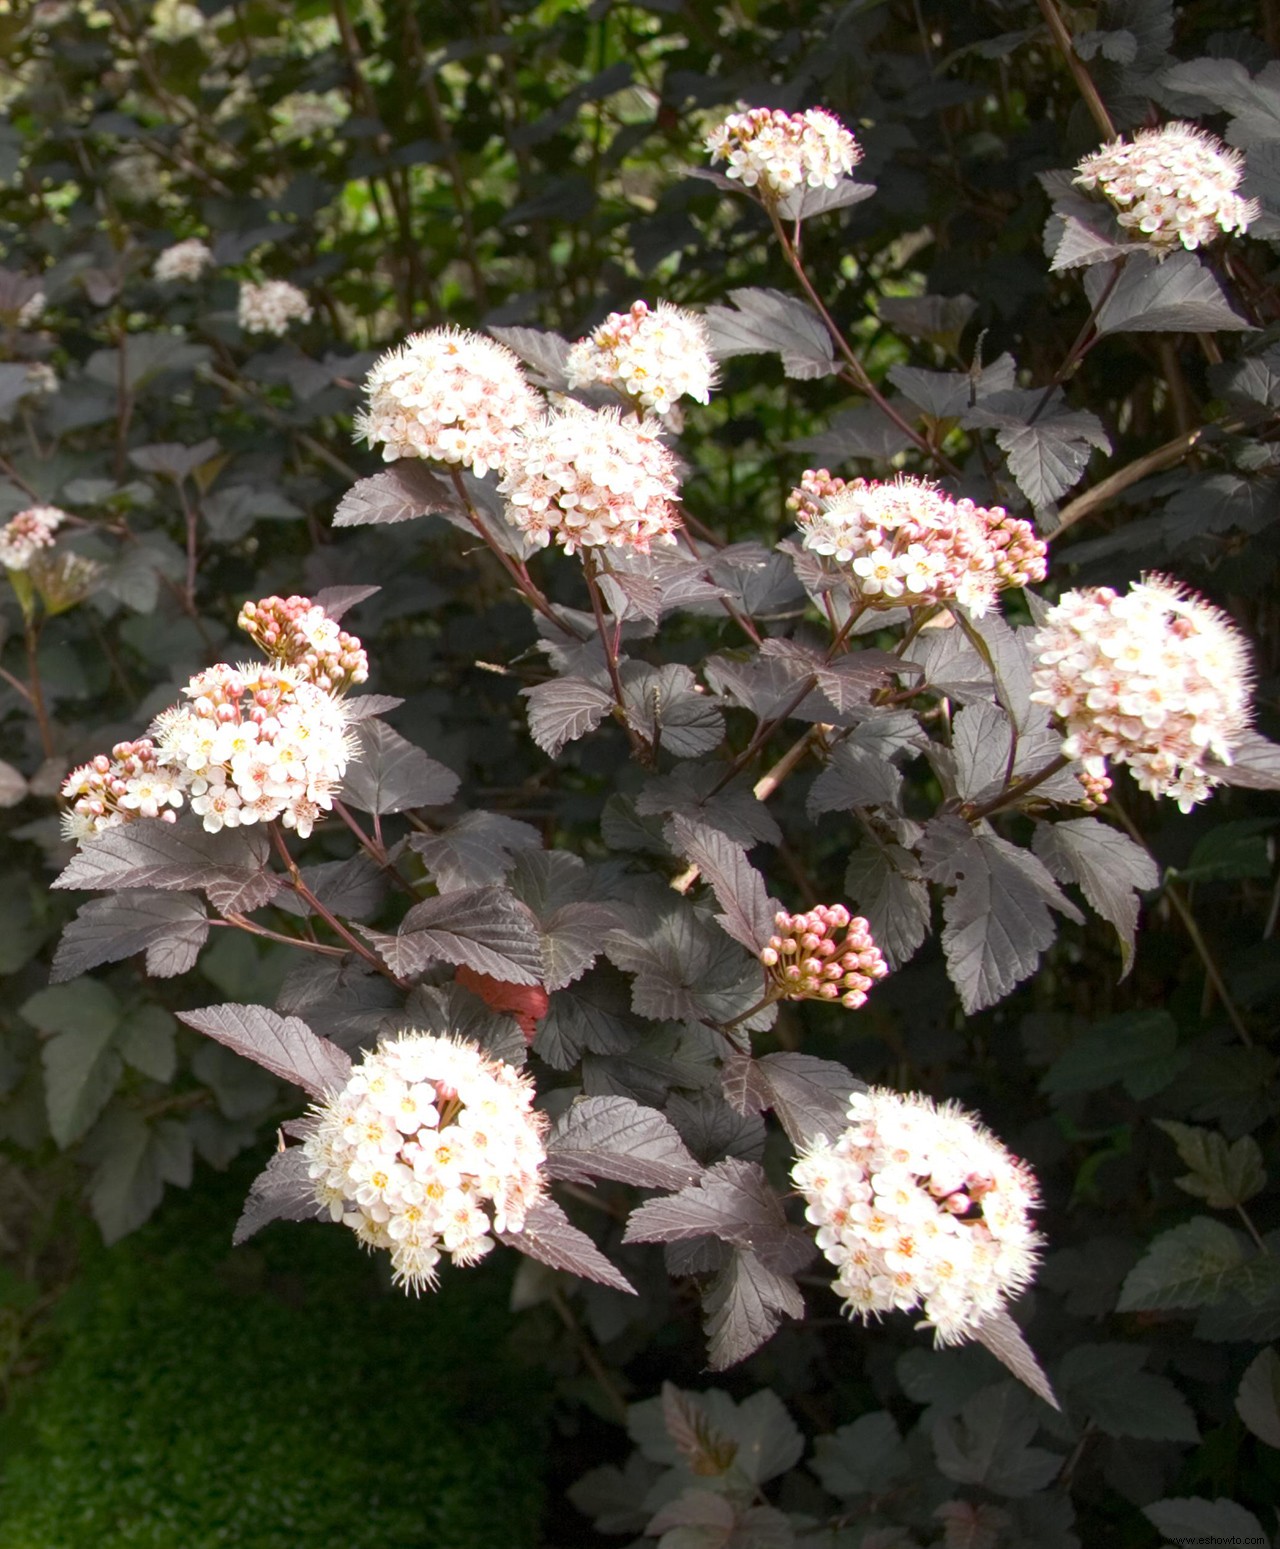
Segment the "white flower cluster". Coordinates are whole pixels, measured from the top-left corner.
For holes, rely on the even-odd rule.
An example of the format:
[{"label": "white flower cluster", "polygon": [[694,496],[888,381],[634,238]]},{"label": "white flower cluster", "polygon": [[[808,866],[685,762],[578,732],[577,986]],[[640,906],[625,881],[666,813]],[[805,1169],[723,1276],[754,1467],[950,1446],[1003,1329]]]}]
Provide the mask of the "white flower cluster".
[{"label": "white flower cluster", "polygon": [[864,153],[853,136],[834,115],[818,107],[797,115],[759,107],[731,114],[706,137],[705,146],[713,161],[726,161],[726,176],[758,191],[765,200],[772,203],[802,186],[831,189],[861,161]]},{"label": "white flower cluster", "polygon": [[647,554],[653,541],[672,545],[680,519],[675,506],[678,487],[675,458],[663,442],[657,419],[625,417],[616,408],[595,411],[570,403],[565,409],[544,415],[514,438],[500,490],[507,500],[506,515],[512,524],[545,548],[553,539],[569,553],[588,546],[628,547]]},{"label": "white flower cluster", "polygon": [[194,282],[215,262],[212,250],[200,238],[190,238],[169,246],[157,256],[153,269],[153,276],[157,282],[183,281]]},{"label": "white flower cluster", "polygon": [[305,293],[287,281],[270,280],[260,284],[245,282],[240,287],[238,306],[238,323],[246,333],[265,333],[280,337],[284,335],[293,321],[308,322],[314,312]]},{"label": "white flower cluster", "polygon": [[1032,1172],[971,1116],[952,1103],[939,1107],[928,1097],[875,1088],[851,1096],[847,1127],[834,1144],[821,1135],[801,1153],[791,1175],[806,1200],[806,1218],[817,1227],[816,1242],[838,1273],[834,1284],[849,1313],[865,1320],[886,1311],[922,1309],[939,1345],[970,1339],[983,1321],[1024,1289],[1033,1277],[1041,1238],[1030,1226],[1029,1214],[1039,1201]]},{"label": "white flower cluster", "polygon": [[179,772],[160,764],[154,742],[149,737],[115,745],[109,756],[101,754],[73,771],[62,786],[62,795],[74,804],[63,820],[64,836],[79,842],[92,835],[136,818],[147,817],[173,823],[184,798]]},{"label": "white flower cluster", "polygon": [[1230,764],[1233,745],[1249,722],[1250,676],[1245,640],[1220,610],[1168,578],[1152,575],[1133,585],[1123,597],[1108,587],[1067,592],[1049,612],[1033,643],[1035,688],[1030,698],[1048,707],[1065,725],[1064,755],[1082,761],[1087,775],[1104,776],[1108,758],[1128,764],[1144,791],[1174,798],[1184,812],[1206,797],[1218,780],[1204,764],[1209,757]]},{"label": "white flower cluster", "polygon": [[1029,524],[999,507],[983,508],[968,499],[954,500],[929,481],[905,474],[889,482],[833,479],[824,469],[809,472],[788,503],[795,509],[804,547],[847,568],[847,576],[863,604],[883,608],[954,600],[981,617],[993,604],[999,590],[1045,579],[1048,552]]},{"label": "white flower cluster", "polygon": [[123,744],[71,772],[61,792],[73,804],[63,820],[66,837],[79,841],[139,817],[167,817],[187,801],[207,832],[276,820],[306,838],[323,811],[331,810],[338,784],[353,753],[350,713],[339,694],[367,674],[367,661],[359,640],[342,632],[307,598],[269,599],[247,606],[241,622],[274,658],[269,664],[215,665],[193,676],[184,690],[186,701],[160,713],[146,738]]},{"label": "white flower cluster", "polygon": [[19,308],[16,315],[16,323],[18,327],[24,329],[32,327],[42,316],[47,306],[47,298],[44,290],[37,290]]},{"label": "white flower cluster", "polygon": [[57,393],[61,387],[55,368],[45,362],[32,362],[27,366],[25,396],[47,396]]},{"label": "white flower cluster", "polygon": [[515,432],[535,418],[541,404],[511,351],[482,335],[450,327],[416,334],[378,359],[364,382],[369,406],[356,416],[356,436],[372,445],[382,443],[384,461],[413,456],[471,468],[479,476],[504,466]]},{"label": "white flower cluster", "polygon": [[35,506],[17,513],[0,531],[0,564],[12,571],[25,571],[39,550],[54,546],[54,533],[67,518],[67,513],[54,506]]},{"label": "white flower cluster", "polygon": [[395,1282],[416,1292],[434,1286],[442,1252],[463,1266],[479,1261],[495,1245],[490,1233],[517,1234],[543,1191],[544,1116],[533,1109],[534,1087],[530,1078],[464,1040],[405,1031],[363,1058],[343,1090],[318,1107],[316,1123],[304,1146],[318,1201],[372,1249],[390,1249]]},{"label": "white flower cluster", "polygon": [[297,92],[288,94],[272,107],[272,116],[279,128],[281,141],[288,142],[313,138],[342,124],[349,115],[350,107],[340,91],[333,90],[325,93]]},{"label": "white flower cluster", "polygon": [[1260,213],[1259,201],[1243,199],[1236,193],[1245,167],[1241,153],[1224,145],[1213,135],[1185,122],[1173,122],[1158,128],[1139,131],[1130,142],[1119,138],[1077,163],[1075,183],[1089,191],[1097,189],[1117,208],[1119,223],[1162,253],[1180,244],[1189,251],[1212,241],[1225,232],[1244,232]]},{"label": "white flower cluster", "polygon": [[292,667],[218,664],[192,677],[184,693],[190,703],[163,711],[152,728],[162,763],[181,772],[193,812],[202,818],[206,832],[278,819],[305,839],[322,812],[332,808],[333,795],[353,751],[349,714],[342,701],[308,682]]},{"label": "white flower cluster", "polygon": [[[846,907],[819,905],[812,911],[795,915],[782,911],[775,914],[776,933],[758,956],[784,999],[837,1001],[848,1009],[859,1009],[865,1002],[874,980],[884,977],[889,970],[873,939],[866,918],[850,915]],[[838,941],[837,932],[846,933]]]},{"label": "white flower cluster", "polygon": [[299,669],[305,680],[326,693],[339,694],[368,679],[368,657],[359,639],[349,634],[319,605],[306,597],[293,595],[286,600],[275,596],[244,604],[236,623],[273,662]]},{"label": "white flower cluster", "polygon": [[596,382],[615,387],[643,411],[666,416],[683,395],[706,405],[717,376],[705,323],[696,314],[662,301],[653,310],[642,300],[637,300],[626,313],[613,313],[586,338],[574,343],[565,362],[569,385],[575,388]]}]

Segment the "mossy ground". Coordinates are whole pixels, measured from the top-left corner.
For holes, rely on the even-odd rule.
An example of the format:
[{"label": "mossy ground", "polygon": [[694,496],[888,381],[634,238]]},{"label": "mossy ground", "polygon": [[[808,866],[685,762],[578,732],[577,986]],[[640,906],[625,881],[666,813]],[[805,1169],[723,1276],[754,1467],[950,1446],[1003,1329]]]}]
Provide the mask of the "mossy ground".
[{"label": "mossy ground", "polygon": [[59,1310],[60,1350],[34,1391],[0,1428],[0,1549],[428,1549],[533,1549],[541,1509],[542,1405],[505,1354],[510,1256],[504,1253],[475,1270],[446,1271],[441,1291],[415,1301],[387,1288],[382,1266],[361,1253],[350,1232],[318,1224],[274,1224],[243,1248],[231,1249],[230,1235],[248,1175],[205,1179],[143,1232],[110,1250],[94,1250]]}]

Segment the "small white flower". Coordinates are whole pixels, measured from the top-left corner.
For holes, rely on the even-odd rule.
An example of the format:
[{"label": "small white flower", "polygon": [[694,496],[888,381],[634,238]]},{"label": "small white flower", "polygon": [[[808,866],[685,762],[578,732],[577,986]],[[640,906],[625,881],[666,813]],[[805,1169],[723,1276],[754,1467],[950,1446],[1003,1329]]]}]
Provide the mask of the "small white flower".
[{"label": "small white flower", "polygon": [[238,304],[238,323],[246,333],[265,333],[280,337],[284,335],[293,321],[308,322],[314,313],[305,293],[287,281],[271,280],[260,284],[246,282],[241,285]]},{"label": "small white flower", "polygon": [[1048,613],[1032,644],[1035,660],[1033,701],[1049,708],[1063,722],[1065,756],[1082,760],[1091,777],[1104,777],[1108,758],[1128,764],[1141,787],[1154,795],[1171,796],[1185,812],[1208,795],[1218,780],[1206,766],[1207,758],[1230,764],[1232,749],[1249,722],[1250,678],[1245,641],[1228,619],[1211,604],[1167,578],[1147,576],[1123,596],[1106,587],[1067,592]]},{"label": "small white flower", "polygon": [[644,301],[636,301],[627,313],[613,313],[586,338],[572,346],[564,366],[571,388],[598,382],[615,388],[642,409],[665,417],[683,395],[707,404],[717,375],[705,324],[698,315],[662,301],[652,311]]},{"label": "small white flower", "polygon": [[37,553],[54,545],[54,533],[67,518],[67,513],[54,506],[34,506],[17,513],[0,531],[0,563],[13,572],[26,570]]},{"label": "small white flower", "polygon": [[191,238],[172,245],[159,254],[154,264],[153,275],[157,282],[197,281],[206,269],[214,264],[213,251],[199,238]]},{"label": "small white flower", "polygon": [[800,186],[833,188],[863,159],[863,151],[852,134],[830,113],[818,107],[801,114],[758,108],[732,113],[706,137],[705,145],[713,161],[726,162],[726,176],[758,191],[770,205]]},{"label": "small white flower", "polygon": [[662,440],[657,420],[625,418],[615,409],[595,411],[573,403],[536,421],[515,438],[499,490],[506,498],[506,519],[543,547],[554,541],[570,554],[583,547],[629,547],[648,554],[652,542],[672,544],[680,521],[676,505],[678,490],[675,459]]},{"label": "small white flower", "polygon": [[1212,134],[1181,121],[1138,132],[1130,142],[1120,137],[1078,162],[1074,182],[1089,191],[1097,190],[1116,208],[1119,225],[1137,233],[1162,257],[1178,245],[1191,251],[1227,232],[1244,233],[1261,212],[1259,201],[1242,199],[1236,191],[1245,170],[1242,152],[1226,146]]},{"label": "small white flower", "polygon": [[806,1199],[808,1219],[820,1222],[817,1244],[838,1272],[834,1285],[850,1313],[866,1320],[888,1311],[921,1308],[940,1345],[974,1337],[982,1322],[1025,1288],[1033,1276],[1040,1240],[1028,1221],[1037,1200],[1034,1178],[980,1123],[954,1105],[937,1106],[928,1098],[874,1088],[851,1097],[846,1130],[833,1142],[821,1135],[798,1156],[791,1177]]},{"label": "small white flower", "polygon": [[463,1040],[406,1031],[361,1060],[344,1089],[315,1109],[316,1124],[303,1145],[317,1202],[334,1215],[334,1198],[339,1195],[345,1207],[336,1213],[369,1246],[390,1248],[395,1282],[415,1292],[435,1286],[438,1261],[446,1254],[460,1266],[475,1263],[494,1247],[493,1233],[519,1233],[529,1208],[542,1196],[545,1119],[533,1107],[534,1089],[530,1079]]},{"label": "small white flower", "polygon": [[364,384],[369,406],[356,416],[357,438],[383,447],[384,461],[415,457],[469,467],[479,476],[504,467],[516,433],[537,415],[540,401],[526,380],[515,355],[500,344],[481,335],[454,328],[442,328],[410,336],[402,345],[381,356],[371,369]]}]

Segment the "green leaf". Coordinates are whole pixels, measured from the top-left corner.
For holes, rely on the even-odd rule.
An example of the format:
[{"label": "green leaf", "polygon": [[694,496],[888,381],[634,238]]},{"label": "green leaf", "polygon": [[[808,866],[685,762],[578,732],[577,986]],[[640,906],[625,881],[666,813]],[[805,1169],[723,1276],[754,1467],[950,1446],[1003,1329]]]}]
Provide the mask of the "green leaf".
[{"label": "green leaf", "polygon": [[90,1031],[111,1033],[119,1021],[121,1010],[117,997],[105,983],[89,978],[80,978],[69,983],[50,987],[31,996],[18,1010],[24,1019],[44,1032]]},{"label": "green leaf", "polygon": [[108,1027],[90,1025],[57,1033],[44,1044],[42,1058],[45,1076],[45,1091],[50,1130],[58,1145],[64,1148],[82,1137],[98,1117],[115,1090],[122,1068],[121,1058],[114,1046],[115,1023]]},{"label": "green leaf", "polygon": [[1166,1087],[1187,1061],[1187,1052],[1178,1048],[1177,1028],[1167,1011],[1130,1012],[1098,1023],[1054,1061],[1040,1083],[1040,1090],[1055,1099],[1120,1083],[1137,1101],[1149,1097]]},{"label": "green leaf", "polygon": [[911,1464],[896,1423],[887,1411],[877,1411],[862,1416],[827,1436],[816,1438],[813,1470],[829,1492],[843,1499],[869,1494],[878,1494],[909,1473]]},{"label": "green leaf", "polygon": [[108,1115],[94,1136],[89,1159],[98,1161],[89,1189],[90,1207],[108,1245],[142,1225],[160,1203],[166,1181],[182,1188],[190,1184],[192,1165],[192,1144],[185,1127],[173,1120],[163,1120],[150,1126],[135,1112],[121,1107]]},{"label": "green leaf", "polygon": [[175,1040],[177,1025],[172,1015],[161,1006],[152,1003],[133,1008],[123,1018],[117,1043],[120,1052],[126,1062],[141,1073],[159,1082],[167,1082],[172,1079],[176,1065]]},{"label": "green leaf", "polygon": [[934,1427],[932,1438],[938,1467],[945,1476],[960,1483],[982,1485],[1000,1495],[1022,1498],[1046,1487],[1056,1476],[1064,1463],[1061,1455],[1028,1445],[1039,1426],[1036,1397],[1014,1382],[1004,1382],[981,1391],[966,1403],[959,1416],[941,1419]]},{"label": "green leaf", "polygon": [[1156,1123],[1176,1144],[1179,1156],[1192,1172],[1175,1180],[1187,1193],[1203,1198],[1212,1208],[1229,1209],[1244,1203],[1266,1187],[1267,1177],[1260,1148],[1251,1135],[1244,1135],[1231,1144],[1219,1133],[1174,1121],[1157,1119]]},{"label": "green leaf", "polygon": [[1059,1371],[1059,1381],[1070,1411],[1081,1411],[1104,1435],[1194,1443],[1200,1439],[1192,1408],[1169,1379],[1140,1371],[1149,1353],[1144,1346],[1111,1343],[1078,1345],[1065,1356]]},{"label": "green leaf", "polygon": [[1241,1235],[1211,1218],[1199,1217],[1158,1236],[1125,1280],[1116,1309],[1121,1312],[1172,1309],[1193,1309],[1215,1304],[1229,1291],[1232,1275],[1246,1263],[1247,1254]]},{"label": "green leaf", "polygon": [[1241,1382],[1235,1402],[1236,1410],[1250,1431],[1271,1447],[1280,1448],[1280,1356],[1273,1347],[1262,1351],[1249,1366]]},{"label": "green leaf", "polygon": [[1265,837],[1277,824],[1273,818],[1257,818],[1221,824],[1202,836],[1197,842],[1186,866],[1177,870],[1176,875],[1188,882],[1222,881],[1269,878],[1272,868],[1269,842]]},{"label": "green leaf", "polygon": [[1267,1540],[1257,1517],[1235,1502],[1222,1498],[1211,1501],[1199,1497],[1162,1500],[1142,1508],[1145,1515],[1167,1539],[1183,1544],[1242,1544],[1265,1545]]}]

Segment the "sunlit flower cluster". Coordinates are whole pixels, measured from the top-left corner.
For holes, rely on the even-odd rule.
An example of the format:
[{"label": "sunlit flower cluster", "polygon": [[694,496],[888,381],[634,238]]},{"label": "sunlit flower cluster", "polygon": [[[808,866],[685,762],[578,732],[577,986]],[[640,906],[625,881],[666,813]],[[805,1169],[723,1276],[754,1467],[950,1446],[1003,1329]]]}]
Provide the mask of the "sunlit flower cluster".
[{"label": "sunlit flower cluster", "polygon": [[544,1116],[533,1108],[533,1081],[506,1063],[486,1056],[475,1043],[407,1031],[362,1059],[345,1087],[318,1108],[315,1126],[304,1144],[317,1201],[372,1249],[390,1250],[395,1282],[415,1292],[434,1287],[442,1253],[461,1265],[475,1264],[495,1246],[492,1234],[517,1234],[543,1191]]},{"label": "sunlit flower cluster", "polygon": [[1149,576],[1122,595],[1107,587],[1068,592],[1048,613],[1033,642],[1035,687],[1031,699],[1048,707],[1065,725],[1064,755],[1081,760],[1088,775],[1104,776],[1108,758],[1128,764],[1142,789],[1174,798],[1184,812],[1206,797],[1218,780],[1206,765],[1210,758],[1230,764],[1233,745],[1249,723],[1250,675],[1245,640],[1219,609],[1165,577]]},{"label": "sunlit flower cluster", "polygon": [[153,270],[153,277],[159,282],[182,281],[193,282],[198,280],[204,271],[214,263],[214,254],[207,244],[198,238],[190,238],[169,246],[157,256]]},{"label": "sunlit flower cluster", "polygon": [[78,840],[137,817],[173,818],[172,810],[188,804],[207,832],[276,820],[305,839],[322,813],[331,809],[339,782],[354,751],[350,711],[339,694],[367,675],[367,659],[359,640],[345,633],[309,598],[268,598],[244,606],[240,623],[272,659],[268,664],[214,665],[191,678],[184,692],[184,701],[160,713],[146,738],[123,744],[70,773],[61,790],[72,805],[63,822],[68,837]]},{"label": "sunlit flower cluster", "polygon": [[192,677],[185,690],[187,704],[173,707],[159,715],[153,729],[162,763],[181,772],[193,812],[202,818],[205,831],[276,820],[306,838],[323,811],[332,809],[333,795],[353,751],[349,730],[349,715],[342,701],[308,682],[297,669],[280,666],[218,664]]},{"label": "sunlit flower cluster", "polygon": [[289,93],[273,106],[272,115],[279,127],[279,138],[286,142],[312,138],[340,126],[350,114],[350,106],[340,91],[332,90],[325,93],[303,92]]},{"label": "sunlit flower cluster", "polygon": [[66,513],[55,506],[35,506],[19,512],[0,530],[0,564],[13,571],[25,571],[39,551],[53,546],[55,532],[66,519]]},{"label": "sunlit flower cluster", "polygon": [[504,467],[516,431],[534,419],[541,406],[515,355],[499,343],[475,333],[451,327],[412,335],[401,345],[378,358],[364,384],[369,406],[356,416],[357,438],[382,447],[384,461],[413,456],[470,468],[479,476]]},{"label": "sunlit flower cluster", "polygon": [[803,186],[832,189],[863,159],[863,152],[854,137],[834,115],[818,107],[797,115],[760,107],[731,114],[706,137],[705,146],[713,161],[726,162],[726,176],[758,191],[769,204]]},{"label": "sunlit flower cluster", "polygon": [[44,290],[36,290],[19,308],[16,315],[16,322],[18,327],[23,329],[32,327],[42,316],[47,306],[47,298]]},{"label": "sunlit flower cluster", "polygon": [[270,280],[260,284],[246,282],[241,285],[238,303],[238,324],[246,333],[264,333],[282,337],[293,321],[308,322],[314,313],[305,293],[287,281]]},{"label": "sunlit flower cluster", "polygon": [[1242,152],[1229,148],[1211,134],[1185,122],[1173,122],[1158,128],[1139,131],[1130,142],[1120,137],[1077,163],[1075,183],[1088,190],[1098,190],[1117,208],[1119,224],[1158,250],[1166,252],[1178,245],[1193,250],[1216,239],[1222,232],[1244,232],[1260,213],[1259,201],[1241,198],[1236,191],[1244,171]]},{"label": "sunlit flower cluster", "polygon": [[543,547],[554,539],[568,554],[585,547],[629,547],[646,554],[653,542],[672,544],[680,520],[676,506],[678,487],[675,458],[662,441],[659,421],[623,416],[616,408],[594,411],[573,404],[543,416],[516,437],[499,491],[506,497],[507,520]]},{"label": "sunlit flower cluster", "polygon": [[820,905],[810,912],[793,915],[781,911],[774,916],[777,932],[758,956],[783,998],[794,1000],[815,999],[839,1002],[850,1010],[863,1006],[874,981],[886,975],[888,967],[873,940],[866,918],[852,917],[843,905]]},{"label": "sunlit flower cluster", "polygon": [[339,694],[368,679],[368,658],[359,638],[347,632],[318,605],[309,598],[295,595],[285,599],[275,596],[245,603],[236,622],[273,663],[296,669],[306,681],[329,694]]},{"label": "sunlit flower cluster", "polygon": [[669,414],[679,398],[686,396],[707,404],[717,375],[705,324],[696,314],[662,301],[653,310],[642,300],[637,300],[626,313],[614,313],[571,349],[565,362],[569,385],[575,388],[595,383],[614,387],[642,409],[663,416]]},{"label": "sunlit flower cluster", "polygon": [[928,480],[904,474],[889,482],[855,479],[829,495],[817,493],[836,484],[824,470],[813,471],[792,498],[804,547],[840,565],[863,604],[883,608],[954,600],[981,617],[992,605],[999,590],[1045,579],[1048,552],[1029,524],[999,507],[983,508],[968,499],[954,500]]},{"label": "sunlit flower cluster", "polygon": [[173,822],[184,798],[179,772],[161,765],[154,742],[146,737],[114,745],[109,756],[102,754],[71,772],[62,787],[62,795],[73,804],[63,820],[64,837],[79,841],[135,818],[148,817]]},{"label": "sunlit flower cluster", "polygon": [[54,367],[45,362],[32,362],[27,366],[25,395],[36,397],[48,396],[57,393],[60,387],[59,378]]},{"label": "sunlit flower cluster", "polygon": [[1034,1176],[984,1126],[953,1103],[939,1107],[928,1097],[875,1088],[851,1096],[847,1127],[834,1143],[821,1135],[801,1153],[791,1175],[806,1200],[806,1217],[815,1227],[818,1246],[838,1271],[834,1286],[850,1313],[865,1321],[884,1312],[921,1307],[939,1345],[970,1339],[983,1321],[1024,1289],[1033,1277],[1041,1238],[1030,1225],[1030,1213],[1038,1201]]}]

